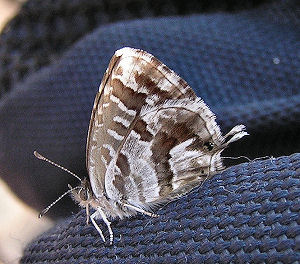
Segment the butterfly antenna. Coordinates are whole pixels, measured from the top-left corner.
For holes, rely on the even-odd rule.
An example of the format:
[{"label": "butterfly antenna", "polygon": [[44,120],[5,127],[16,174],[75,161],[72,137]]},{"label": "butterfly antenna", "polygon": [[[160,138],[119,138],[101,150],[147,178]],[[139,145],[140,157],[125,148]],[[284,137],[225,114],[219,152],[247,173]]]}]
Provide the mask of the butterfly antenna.
[{"label": "butterfly antenna", "polygon": [[249,162],[253,161],[252,160],[246,156],[231,157],[222,156],[222,159],[229,159],[234,160],[241,159],[245,159]]},{"label": "butterfly antenna", "polygon": [[32,153],[36,156],[35,157],[41,160],[43,160],[53,165],[54,166],[59,168],[67,172],[76,178],[81,182],[82,180],[79,176],[72,172],[60,165],[48,159],[36,151],[35,151]]},{"label": "butterfly antenna", "polygon": [[60,200],[65,196],[71,192],[76,189],[81,188],[81,186],[77,186],[77,187],[72,188],[67,191],[64,193],[48,206],[39,213],[38,217],[40,218],[47,213],[52,206],[53,206]]}]

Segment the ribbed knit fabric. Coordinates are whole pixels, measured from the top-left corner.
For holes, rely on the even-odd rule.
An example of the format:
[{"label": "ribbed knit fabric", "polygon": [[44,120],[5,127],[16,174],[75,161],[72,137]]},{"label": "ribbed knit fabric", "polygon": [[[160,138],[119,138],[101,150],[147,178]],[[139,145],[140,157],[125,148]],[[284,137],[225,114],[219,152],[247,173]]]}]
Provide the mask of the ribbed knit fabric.
[{"label": "ribbed knit fabric", "polygon": [[[112,220],[112,226],[115,235],[114,244],[110,247],[109,242],[103,243],[95,228],[91,224],[87,226],[85,222],[85,209],[59,224],[43,235],[26,248],[21,263],[164,263],[168,264],[187,263],[297,263],[300,258],[300,229],[299,225],[300,177],[300,153],[291,156],[257,161],[238,165],[233,167],[205,182],[192,192],[178,200],[170,203],[158,211],[160,217],[154,218],[140,215],[123,220]],[[107,228],[103,222],[99,221],[106,237],[108,238]]]},{"label": "ribbed knit fabric", "polygon": [[113,0],[91,0],[87,1],[83,0],[70,1],[66,0],[30,0],[25,1],[19,13],[4,29],[0,37],[0,97],[14,88],[17,83],[23,80],[31,74],[49,63],[53,63],[59,59],[62,53],[66,51],[74,42],[94,29],[101,25],[121,20],[123,21],[136,18],[165,16],[184,15],[204,12],[221,11],[235,11],[254,7],[264,2],[270,2],[270,0],[226,0],[201,1],[195,0]]},{"label": "ribbed knit fabric", "polygon": [[[182,16],[147,18],[111,24],[103,23],[85,36],[69,34],[83,37],[72,46],[65,40],[61,41],[65,47],[54,53],[55,61],[49,54],[45,54],[47,67],[41,68],[43,55],[34,54],[33,60],[25,59],[26,68],[31,60],[33,67],[21,78],[17,67],[23,60],[17,53],[7,54],[10,59],[15,55],[16,64],[3,64],[11,81],[1,83],[6,91],[0,102],[0,166],[1,176],[23,201],[40,210],[53,201],[67,189],[67,183],[76,184],[70,176],[34,158],[32,153],[35,149],[83,177],[87,176],[85,166],[85,143],[92,104],[103,74],[114,51],[125,46],[143,49],[153,54],[186,80],[195,91],[212,108],[224,133],[238,123],[246,124],[250,136],[235,143],[225,152],[224,156],[244,155],[252,158],[266,156],[289,156],[272,160],[256,161],[233,167],[207,181],[193,192],[158,211],[161,216],[155,219],[140,215],[134,218],[112,222],[116,237],[114,246],[103,245],[93,226],[86,227],[83,212],[56,227],[31,244],[25,251],[23,262],[30,263],[36,262],[89,263],[116,262],[123,263],[126,256],[129,263],[149,263],[176,263],[198,263],[207,258],[207,263],[218,262],[269,262],[281,261],[292,264],[296,258],[300,247],[296,237],[299,233],[299,155],[290,155],[299,151],[300,141],[299,135],[300,105],[299,77],[297,73],[300,63],[296,55],[299,41],[299,20],[295,1],[278,1],[258,8],[230,13],[223,12]],[[48,213],[55,217],[72,214],[73,202],[65,198]],[[16,36],[22,38],[27,31],[16,26]],[[12,43],[3,41],[9,50],[14,47]],[[70,10],[67,4],[60,7]],[[23,54],[24,46],[17,51]]]}]

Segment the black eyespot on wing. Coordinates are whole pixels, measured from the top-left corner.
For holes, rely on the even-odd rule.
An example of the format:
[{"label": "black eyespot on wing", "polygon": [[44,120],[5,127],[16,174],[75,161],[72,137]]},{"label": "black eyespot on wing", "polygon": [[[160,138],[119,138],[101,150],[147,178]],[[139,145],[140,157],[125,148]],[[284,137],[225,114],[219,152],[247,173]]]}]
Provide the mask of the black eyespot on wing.
[{"label": "black eyespot on wing", "polygon": [[214,145],[212,142],[208,141],[209,142],[206,142],[203,144],[205,148],[209,151],[211,151],[213,149]]}]

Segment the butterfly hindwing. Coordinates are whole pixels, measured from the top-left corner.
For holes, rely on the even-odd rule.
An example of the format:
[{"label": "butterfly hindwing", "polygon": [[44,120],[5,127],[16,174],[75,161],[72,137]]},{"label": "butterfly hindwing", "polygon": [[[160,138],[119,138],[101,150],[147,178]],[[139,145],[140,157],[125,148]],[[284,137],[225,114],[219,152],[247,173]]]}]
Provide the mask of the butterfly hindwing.
[{"label": "butterfly hindwing", "polygon": [[[154,204],[158,203],[191,190],[194,186],[205,180],[209,176],[212,169],[217,170],[223,169],[221,164],[215,164],[211,159],[223,149],[218,148],[222,144],[224,140],[215,121],[215,116],[200,98],[194,100],[186,99],[168,100],[161,104],[153,107],[146,107],[141,111],[139,116],[132,125],[131,130],[118,151],[117,155],[108,170],[106,184],[110,187],[108,191],[109,196],[116,195],[115,199],[124,199],[130,203],[143,208],[147,208]],[[206,125],[209,120],[210,126]],[[110,176],[115,174],[115,178]]]}]

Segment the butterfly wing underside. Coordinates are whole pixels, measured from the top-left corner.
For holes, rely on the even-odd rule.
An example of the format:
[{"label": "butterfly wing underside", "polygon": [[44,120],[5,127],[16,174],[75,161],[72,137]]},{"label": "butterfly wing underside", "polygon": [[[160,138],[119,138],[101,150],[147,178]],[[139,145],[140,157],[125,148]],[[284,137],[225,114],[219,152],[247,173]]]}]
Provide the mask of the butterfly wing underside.
[{"label": "butterfly wing underside", "polygon": [[[123,145],[121,146],[115,159],[108,168],[107,176],[115,180],[106,182],[111,185],[111,195],[115,194],[119,195],[116,199],[121,197],[130,203],[138,207],[147,208],[186,193],[201,182],[223,168],[220,156],[223,149],[224,139],[221,134],[219,128],[215,122],[215,117],[201,99],[192,100],[188,99],[181,99],[177,100],[169,100],[160,105],[149,107],[145,107],[141,112],[139,117],[135,122]],[[139,128],[141,126],[145,128],[142,132],[144,137],[140,137]],[[212,148],[207,144],[212,144]],[[114,175],[113,178],[109,176]]]},{"label": "butterfly wing underside", "polygon": [[90,123],[87,141],[87,158],[86,162],[92,188],[96,198],[105,195],[112,199],[119,200],[122,193],[122,198],[131,199],[134,204],[140,204],[134,201],[140,194],[136,189],[142,184],[147,185],[149,182],[149,190],[155,188],[151,183],[147,174],[141,175],[132,174],[137,163],[129,164],[129,160],[139,155],[139,152],[128,154],[124,154],[124,150],[130,151],[125,145],[130,143],[129,137],[133,133],[137,133],[141,142],[147,142],[147,144],[153,139],[153,135],[150,136],[147,132],[146,123],[140,116],[141,111],[147,109],[153,109],[157,106],[162,105],[167,100],[196,100],[196,95],[184,80],[179,77],[171,70],[151,55],[146,52],[130,48],[124,48],[117,51],[111,60],[107,70],[105,73],[95,100]]}]

